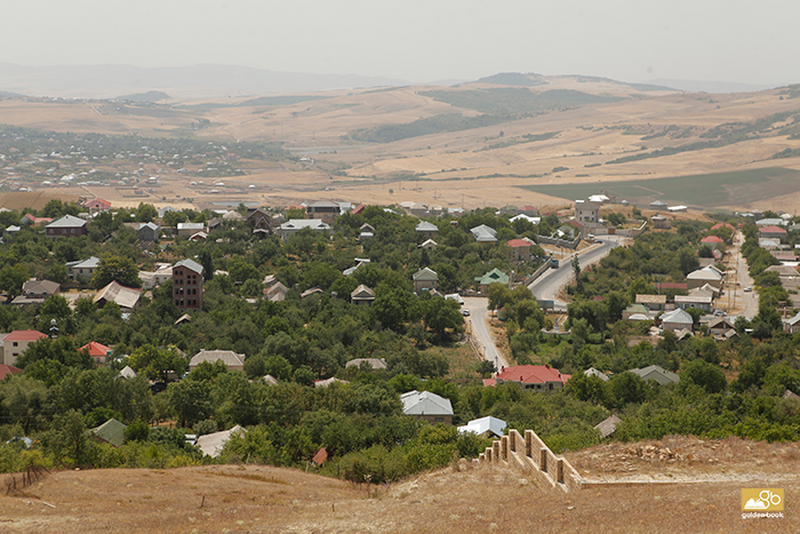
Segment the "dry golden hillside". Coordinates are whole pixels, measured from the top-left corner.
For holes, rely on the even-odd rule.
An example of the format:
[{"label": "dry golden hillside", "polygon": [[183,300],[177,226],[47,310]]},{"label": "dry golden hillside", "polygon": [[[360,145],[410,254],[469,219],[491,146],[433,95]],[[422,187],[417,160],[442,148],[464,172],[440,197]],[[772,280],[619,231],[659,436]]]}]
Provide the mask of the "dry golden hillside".
[{"label": "dry golden hillside", "polygon": [[[102,532],[181,533],[230,532],[273,533],[415,533],[458,534],[466,532],[645,532],[649,534],[684,532],[795,532],[800,526],[798,452],[795,444],[775,445],[739,440],[701,441],[690,438],[668,438],[661,442],[601,446],[569,455],[590,480],[631,480],[631,466],[638,470],[638,480],[661,474],[677,483],[598,486],[571,493],[541,485],[521,471],[499,466],[467,464],[426,474],[389,486],[359,486],[295,470],[258,466],[212,466],[162,470],[124,470],[63,471],[52,474],[22,492],[0,497],[0,531],[12,533],[85,533]],[[785,519],[741,519],[740,489],[750,487],[784,488],[785,492]]]},{"label": "dry golden hillside", "polygon": [[[669,198],[660,185],[648,192],[647,180],[680,176],[736,173],[736,183],[711,179],[701,202],[715,208],[792,210],[800,198],[800,187],[791,175],[778,186],[761,187],[756,195],[740,183],[757,184],[762,169],[800,170],[800,100],[795,87],[750,93],[713,95],[634,86],[593,77],[535,77],[527,87],[473,83],[454,87],[415,86],[372,90],[335,91],[308,95],[144,104],[96,101],[50,101],[11,98],[0,101],[0,123],[71,132],[134,133],[146,136],[189,136],[226,141],[278,142],[293,154],[309,158],[301,163],[241,162],[248,176],[225,179],[245,189],[252,183],[262,188],[247,195],[236,192],[217,200],[234,201],[245,199],[275,204],[324,199],[389,204],[405,200],[468,208],[506,204],[551,206],[570,201],[579,193],[538,187],[582,183],[587,191],[620,190],[616,182],[636,182],[635,194],[689,203],[685,200]],[[202,203],[188,188],[186,178],[161,175],[166,187],[144,198],[121,202],[170,203],[186,197]],[[784,150],[799,150],[777,160],[772,157]],[[103,194],[95,187],[86,194]]]}]

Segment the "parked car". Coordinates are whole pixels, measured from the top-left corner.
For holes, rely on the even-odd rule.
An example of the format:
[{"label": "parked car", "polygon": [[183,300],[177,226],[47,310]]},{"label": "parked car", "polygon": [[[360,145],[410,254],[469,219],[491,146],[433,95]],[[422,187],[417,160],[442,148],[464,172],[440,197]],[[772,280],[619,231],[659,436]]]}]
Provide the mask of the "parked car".
[{"label": "parked car", "polygon": [[753,290],[754,289],[750,286],[746,287],[745,287],[743,291],[746,292],[752,292]]},{"label": "parked car", "polygon": [[470,310],[466,309],[465,309],[461,311],[462,316],[466,316],[464,317],[470,316]]}]

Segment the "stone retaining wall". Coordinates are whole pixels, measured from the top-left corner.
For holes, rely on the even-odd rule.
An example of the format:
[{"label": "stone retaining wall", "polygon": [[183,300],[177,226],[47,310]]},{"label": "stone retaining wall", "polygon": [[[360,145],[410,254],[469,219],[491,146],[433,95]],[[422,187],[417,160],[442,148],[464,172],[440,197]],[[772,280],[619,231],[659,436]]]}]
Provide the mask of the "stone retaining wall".
[{"label": "stone retaining wall", "polygon": [[563,457],[557,457],[532,430],[525,430],[524,437],[516,430],[512,429],[509,434],[494,442],[479,457],[480,463],[499,463],[513,466],[535,474],[543,481],[567,491],[581,490],[583,479],[575,468]]}]

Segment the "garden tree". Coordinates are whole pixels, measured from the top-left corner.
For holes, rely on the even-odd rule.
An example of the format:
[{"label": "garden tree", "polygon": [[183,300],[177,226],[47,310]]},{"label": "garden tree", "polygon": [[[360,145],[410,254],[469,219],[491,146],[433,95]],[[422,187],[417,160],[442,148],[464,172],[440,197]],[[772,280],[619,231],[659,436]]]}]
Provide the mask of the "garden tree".
[{"label": "garden tree", "polygon": [[48,201],[39,214],[40,217],[57,218],[67,215],[77,216],[81,209],[73,202],[65,203],[60,200],[55,199]]},{"label": "garden tree", "polygon": [[439,341],[442,342],[449,329],[454,335],[463,331],[463,318],[461,314],[459,305],[456,301],[444,299],[443,297],[438,296],[426,299],[422,301],[423,319],[427,328],[433,331]]},{"label": "garden tree", "polygon": [[308,339],[301,337],[295,337],[285,332],[281,331],[265,339],[263,351],[271,355],[275,355],[280,356],[290,363],[294,369],[308,362],[308,356],[310,345]]},{"label": "garden tree", "polygon": [[607,327],[608,313],[607,307],[603,302],[599,302],[592,300],[576,300],[569,303],[568,308],[569,321],[567,325],[571,328],[572,320],[584,318],[588,323],[596,332],[601,333],[605,332]]},{"label": "garden tree", "polygon": [[310,267],[305,270],[302,278],[301,287],[305,289],[316,287],[326,291],[342,276],[338,269],[331,265],[323,263],[313,263]]},{"label": "garden tree", "polygon": [[[129,221],[123,221],[120,217],[116,217],[110,212],[103,212],[97,214],[88,224],[88,228],[91,240],[97,242],[102,241],[116,231],[122,228],[123,222]],[[67,240],[61,240],[68,242],[73,241],[74,237]],[[72,258],[72,261],[79,258]]]},{"label": "garden tree", "polygon": [[88,246],[85,239],[82,235],[81,237],[66,239],[59,239],[54,241],[53,246],[53,254],[56,259],[61,261],[53,266],[60,265],[65,267],[62,262],[68,262],[81,259],[84,249]]},{"label": "garden tree", "polygon": [[252,278],[245,281],[241,288],[241,294],[246,297],[255,298],[263,295],[263,284],[258,280]]},{"label": "garden tree", "polygon": [[45,441],[46,448],[50,450],[62,463],[71,466],[80,466],[91,465],[95,446],[94,442],[90,441],[86,425],[80,413],[74,409],[56,416],[51,430],[47,435]]},{"label": "garden tree", "polygon": [[761,288],[765,288],[773,286],[780,286],[782,285],[779,274],[774,271],[765,271],[759,274],[753,278],[757,286]]},{"label": "garden tree", "polygon": [[441,377],[447,374],[449,366],[447,359],[443,354],[423,354],[415,348],[410,346],[406,346],[399,349],[393,350],[385,354],[387,364],[387,368],[390,374],[404,374],[427,378]]},{"label": "garden tree", "polygon": [[417,297],[409,291],[399,288],[394,288],[385,283],[381,283],[375,290],[376,297],[371,306],[370,310],[375,320],[385,327],[395,330],[400,329],[404,322],[416,315],[416,311],[412,309],[417,307]]},{"label": "garden tree", "polygon": [[126,426],[124,433],[126,443],[132,441],[146,442],[149,436],[150,426],[144,421],[140,419],[137,419]]},{"label": "garden tree", "polygon": [[213,363],[206,361],[202,362],[194,368],[188,376],[186,380],[198,380],[213,381],[220,375],[228,372],[227,366],[225,364],[222,360],[217,360]]},{"label": "garden tree", "polygon": [[709,235],[714,235],[722,239],[728,244],[732,244],[733,236],[735,231],[727,226],[721,226],[715,229],[709,231]]},{"label": "garden tree", "polygon": [[187,360],[171,347],[167,348],[157,348],[150,344],[146,344],[133,351],[129,357],[128,365],[138,373],[142,373],[152,380],[159,380],[165,383],[168,383],[168,374],[171,370],[180,376],[185,372],[188,366]]},{"label": "garden tree", "polygon": [[211,399],[215,412],[215,418],[223,427],[227,428],[235,424],[246,426],[257,424],[257,413],[256,386],[250,383],[245,375],[239,371],[220,375],[212,382]]},{"label": "garden tree", "polygon": [[117,281],[120,284],[127,287],[136,288],[141,287],[141,281],[138,275],[138,269],[134,261],[128,257],[114,256],[109,255],[102,258],[97,268],[92,276],[92,283],[95,288],[99,289],[104,287],[113,281]]},{"label": "garden tree", "polygon": [[235,282],[242,283],[247,280],[254,279],[260,282],[262,278],[261,272],[253,265],[237,257],[228,261],[227,268],[230,278]]},{"label": "garden tree", "polygon": [[588,322],[585,318],[577,318],[571,320],[571,324],[570,329],[572,336],[576,343],[577,348],[582,347],[586,342],[592,329]]},{"label": "garden tree", "polygon": [[7,293],[10,300],[20,294],[24,283],[29,279],[29,274],[27,268],[22,264],[7,265],[0,269],[0,291]]},{"label": "garden tree", "polygon": [[213,414],[210,398],[211,386],[209,382],[200,380],[183,380],[169,385],[165,393],[171,408],[177,414],[179,427],[190,427],[199,421],[207,419]]},{"label": "garden tree", "polygon": [[311,386],[315,380],[319,377],[309,366],[305,365],[301,365],[294,370],[293,376],[293,380],[297,383],[306,386]]},{"label": "garden tree", "polygon": [[198,262],[202,265],[203,269],[203,276],[205,281],[209,281],[213,278],[214,274],[213,258],[210,251],[207,249],[203,249],[198,253],[197,258]]},{"label": "garden tree", "polygon": [[158,217],[158,210],[154,206],[150,204],[140,203],[136,211],[135,215],[138,222],[146,223],[150,222],[154,220]]},{"label": "garden tree", "polygon": [[52,281],[62,284],[66,281],[68,276],[68,272],[67,267],[63,264],[58,263],[50,266],[47,270],[45,274],[45,279]]},{"label": "garden tree", "polygon": [[693,307],[689,307],[684,310],[692,317],[694,326],[695,328],[700,325],[700,320],[705,314],[703,310]]},{"label": "garden tree", "polygon": [[180,211],[166,211],[162,219],[165,227],[177,227],[177,224],[187,222],[188,216],[184,212]]},{"label": "garden tree", "polygon": [[580,263],[579,259],[577,255],[575,255],[571,261],[571,266],[576,280],[579,280],[581,271]]},{"label": "garden tree", "polygon": [[258,354],[247,358],[244,365],[244,372],[250,378],[262,378],[268,374],[280,381],[285,381],[290,379],[292,374],[292,366],[286,359],[278,355],[270,355],[267,351],[263,351]]},{"label": "garden tree", "polygon": [[9,423],[20,425],[26,435],[43,427],[46,419],[51,413],[48,403],[48,390],[44,383],[24,375],[13,375],[0,383],[0,399],[4,413]]},{"label": "garden tree", "polygon": [[763,389],[767,394],[775,396],[782,396],[787,389],[793,392],[800,391],[800,370],[783,363],[777,363],[768,367],[764,376],[763,383]]},{"label": "garden tree", "polygon": [[704,389],[708,394],[720,393],[726,389],[727,383],[724,373],[719,367],[703,360],[698,359],[687,364],[681,374],[681,380],[680,384],[684,387],[688,384],[695,384]]},{"label": "garden tree", "polygon": [[630,301],[623,291],[612,291],[607,293],[603,302],[608,310],[608,317],[610,321],[614,322],[618,321],[622,318],[622,314],[625,308],[629,305]]},{"label": "garden tree", "polygon": [[625,372],[613,375],[610,379],[608,385],[610,393],[608,401],[611,405],[621,408],[627,404],[644,402],[647,397],[647,393],[648,385],[638,376],[630,372]]},{"label": "garden tree", "polygon": [[[66,300],[62,295],[49,295],[39,308],[40,321],[49,327],[50,319],[54,318],[60,321],[62,320],[71,318],[72,313]],[[63,328],[63,324],[59,323],[59,326]]]},{"label": "garden tree", "polygon": [[607,215],[606,218],[612,225],[617,226],[621,226],[623,225],[628,221],[625,215],[621,213],[612,212]]},{"label": "garden tree", "polygon": [[53,369],[51,363],[55,362],[58,374],[63,375],[67,368],[82,369],[89,369],[93,367],[94,362],[87,352],[78,350],[72,337],[60,337],[56,339],[43,338],[29,345],[25,352],[18,357],[17,365],[26,370],[27,375],[42,380],[50,374],[44,369]]},{"label": "garden tree", "polygon": [[98,426],[106,421],[110,417],[124,419],[123,415],[116,410],[120,407],[118,394],[122,388],[116,380],[118,374],[106,366],[95,369],[80,370],[73,368],[68,368],[59,382],[51,387],[50,394],[54,404],[58,411],[63,412],[73,408],[85,414],[99,410],[105,411],[107,415],[93,422],[93,426]]},{"label": "garden tree", "polygon": [[531,333],[538,333],[544,326],[545,318],[544,313],[535,299],[531,296],[530,298],[522,298],[517,300],[511,304],[506,306],[507,316],[509,321],[513,320],[525,331]]},{"label": "garden tree", "polygon": [[[762,296],[760,296],[759,309],[757,316],[753,319],[754,323],[762,323],[768,327],[770,331],[779,330],[782,326],[781,316],[776,309],[777,302],[773,303],[766,299]],[[757,336],[761,338],[765,336]]]},{"label": "garden tree", "polygon": [[703,244],[698,250],[698,257],[703,258],[713,258],[713,251],[709,245],[705,244]]},{"label": "garden tree", "polygon": [[645,280],[647,279],[640,277],[631,282],[628,288],[628,298],[629,302],[635,302],[636,294],[650,294],[654,293],[654,287]]},{"label": "garden tree", "polygon": [[600,405],[609,405],[609,393],[603,380],[599,377],[595,375],[587,375],[582,372],[579,372],[572,375],[566,385],[567,391],[577,399],[582,401],[591,402]]},{"label": "garden tree", "polygon": [[699,261],[693,250],[689,247],[684,247],[678,250],[677,257],[679,268],[685,276],[699,267]]}]

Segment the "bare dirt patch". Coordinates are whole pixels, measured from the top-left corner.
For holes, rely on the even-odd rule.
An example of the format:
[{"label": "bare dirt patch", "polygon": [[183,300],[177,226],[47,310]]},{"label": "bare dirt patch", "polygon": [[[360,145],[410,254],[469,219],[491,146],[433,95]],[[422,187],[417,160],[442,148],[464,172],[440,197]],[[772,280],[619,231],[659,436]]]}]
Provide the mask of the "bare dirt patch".
[{"label": "bare dirt patch", "polygon": [[[569,493],[539,484],[523,472],[499,466],[461,463],[459,467],[428,473],[393,485],[367,488],[294,470],[257,466],[214,466],[161,470],[123,470],[68,471],[55,473],[30,488],[26,495],[0,497],[0,531],[14,533],[173,532],[333,533],[450,533],[516,531],[521,532],[641,532],[656,533],[693,532],[788,532],[800,527],[794,500],[800,489],[798,480],[783,480],[777,485],[768,472],[746,482],[725,480],[690,484],[648,485],[606,488],[600,487]],[[766,521],[740,519],[740,487],[784,487],[786,496],[786,519]],[[688,475],[695,467],[686,465],[683,472]]]},{"label": "bare dirt patch", "polygon": [[800,448],[797,443],[775,443],[759,442],[732,437],[722,440],[704,440],[693,437],[677,436],[667,436],[661,440],[632,443],[610,443],[566,454],[569,460],[587,480],[620,481],[642,480],[679,481],[716,480],[744,481],[764,479],[800,481]]}]

